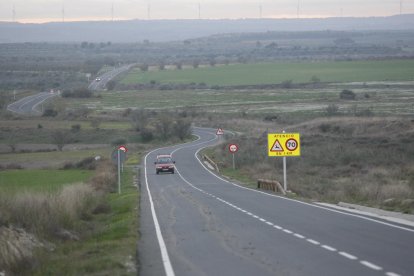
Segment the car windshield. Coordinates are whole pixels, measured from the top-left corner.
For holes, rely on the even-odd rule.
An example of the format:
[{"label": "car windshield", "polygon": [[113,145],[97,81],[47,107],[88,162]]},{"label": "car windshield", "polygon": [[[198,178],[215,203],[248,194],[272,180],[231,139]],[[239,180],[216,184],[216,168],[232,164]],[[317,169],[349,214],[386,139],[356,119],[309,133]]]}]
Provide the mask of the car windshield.
[{"label": "car windshield", "polygon": [[162,157],[164,158],[158,158],[157,163],[164,164],[168,163],[172,163],[172,162],[171,158],[167,157]]}]

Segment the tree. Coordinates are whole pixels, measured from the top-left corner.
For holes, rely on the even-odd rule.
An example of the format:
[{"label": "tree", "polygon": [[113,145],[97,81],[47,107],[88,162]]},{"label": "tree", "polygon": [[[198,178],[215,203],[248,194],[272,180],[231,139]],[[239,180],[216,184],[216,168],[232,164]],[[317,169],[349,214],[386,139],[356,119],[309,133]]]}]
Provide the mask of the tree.
[{"label": "tree", "polygon": [[149,65],[145,63],[143,64],[142,64],[139,66],[140,70],[144,72],[148,71],[149,67]]},{"label": "tree", "polygon": [[111,80],[107,82],[106,87],[109,91],[113,91],[115,89],[116,83],[114,80]]},{"label": "tree", "polygon": [[174,125],[173,132],[174,130],[174,135],[178,137],[181,140],[183,140],[191,135],[191,121],[184,119],[178,119]]},{"label": "tree", "polygon": [[197,69],[199,66],[199,61],[197,60],[193,60],[192,65],[194,69]]},{"label": "tree", "polygon": [[158,66],[159,70],[161,71],[165,69],[165,65],[164,62],[160,62],[160,64]]},{"label": "tree", "polygon": [[71,139],[70,137],[70,133],[66,131],[59,130],[51,134],[52,142],[52,143],[56,145],[59,151],[62,151],[64,146],[68,143],[69,143]]},{"label": "tree", "polygon": [[355,100],[356,96],[356,94],[351,90],[344,89],[340,94],[340,99],[349,100]]},{"label": "tree", "polygon": [[328,116],[333,116],[338,114],[339,108],[337,105],[333,104],[329,104],[326,108],[326,112]]},{"label": "tree", "polygon": [[159,118],[156,129],[159,134],[161,139],[166,140],[170,137],[173,123],[173,121],[170,116],[165,115],[163,115]]},{"label": "tree", "polygon": [[182,70],[182,63],[183,62],[179,61],[175,63],[177,71],[178,70]]}]

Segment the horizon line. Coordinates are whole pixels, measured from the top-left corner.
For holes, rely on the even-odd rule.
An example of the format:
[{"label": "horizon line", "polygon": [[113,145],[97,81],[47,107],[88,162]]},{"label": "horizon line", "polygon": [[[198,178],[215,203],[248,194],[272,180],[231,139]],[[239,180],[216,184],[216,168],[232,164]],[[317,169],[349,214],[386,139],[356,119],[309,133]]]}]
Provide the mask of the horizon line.
[{"label": "horizon line", "polygon": [[0,20],[0,23],[29,24],[36,24],[63,23],[74,23],[97,22],[111,22],[134,21],[190,21],[188,20],[197,21],[205,21],[228,20],[290,20],[302,20],[317,19],[358,18],[384,18],[397,16],[401,16],[414,15],[414,13],[408,13],[406,14],[380,15],[366,16],[303,16],[299,18],[295,16],[277,17],[266,17],[260,18],[256,17],[224,18],[162,18],[157,19],[133,18],[115,18],[113,19],[105,17],[106,18],[95,18],[83,19],[79,18],[75,19],[71,19],[65,18],[65,21],[58,20],[57,18],[52,18],[39,21],[27,20],[23,19],[23,20],[12,21],[8,20]]}]

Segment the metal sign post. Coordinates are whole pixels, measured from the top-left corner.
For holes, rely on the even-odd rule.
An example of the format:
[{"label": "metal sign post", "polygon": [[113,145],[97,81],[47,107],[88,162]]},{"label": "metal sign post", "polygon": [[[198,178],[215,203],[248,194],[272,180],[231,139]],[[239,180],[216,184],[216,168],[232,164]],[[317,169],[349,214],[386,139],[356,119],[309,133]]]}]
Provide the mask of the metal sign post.
[{"label": "metal sign post", "polygon": [[274,156],[275,157],[283,157],[283,172],[284,190],[287,191],[287,162],[286,157],[300,156],[300,133],[287,133],[286,134],[284,130],[283,133],[268,133],[268,156],[270,157]]},{"label": "metal sign post", "polygon": [[118,179],[118,193],[121,194],[121,174],[123,171],[123,163],[125,162],[126,158],[126,152],[128,151],[126,147],[124,146],[119,146],[117,149],[113,150],[112,155],[111,153],[111,158],[114,164],[117,165]]},{"label": "metal sign post", "polygon": [[119,148],[117,151],[118,169],[118,193],[121,194],[121,174],[120,170],[121,164],[121,151]]},{"label": "metal sign post", "polygon": [[234,171],[235,169],[235,154],[238,150],[238,146],[235,144],[230,144],[229,146],[229,150],[232,154],[233,168]]}]

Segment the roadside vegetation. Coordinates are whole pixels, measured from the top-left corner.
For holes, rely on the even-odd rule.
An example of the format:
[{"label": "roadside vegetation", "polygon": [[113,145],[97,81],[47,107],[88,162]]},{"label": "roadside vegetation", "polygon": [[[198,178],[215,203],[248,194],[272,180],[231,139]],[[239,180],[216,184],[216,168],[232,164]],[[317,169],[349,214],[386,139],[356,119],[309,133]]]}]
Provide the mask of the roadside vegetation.
[{"label": "roadside vegetation", "polygon": [[[119,44],[109,42],[68,44],[33,43],[0,45],[0,271],[18,275],[56,275],[64,271],[68,275],[135,275],[138,230],[137,209],[140,194],[136,186],[137,172],[135,168],[144,153],[157,146],[183,142],[191,139],[191,125],[236,131],[236,137],[228,137],[224,144],[204,151],[217,162],[223,174],[255,189],[258,177],[282,181],[282,159],[266,157],[266,133],[284,131],[301,133],[302,157],[288,159],[288,186],[301,199],[333,202],[346,201],[414,214],[414,84],[413,39],[412,32],[379,32],[312,32],[221,35],[178,42]],[[55,97],[39,106],[42,115],[37,117],[20,116],[7,111],[7,104],[29,95],[48,90],[60,90],[63,97]],[[90,81],[100,74],[120,65],[137,63],[132,71],[110,82],[106,91],[93,92],[86,89]],[[117,194],[114,166],[109,160],[114,148],[124,143],[129,149],[123,180],[122,195]],[[226,147],[230,142],[237,143],[236,170],[232,170],[231,157]]]}]

